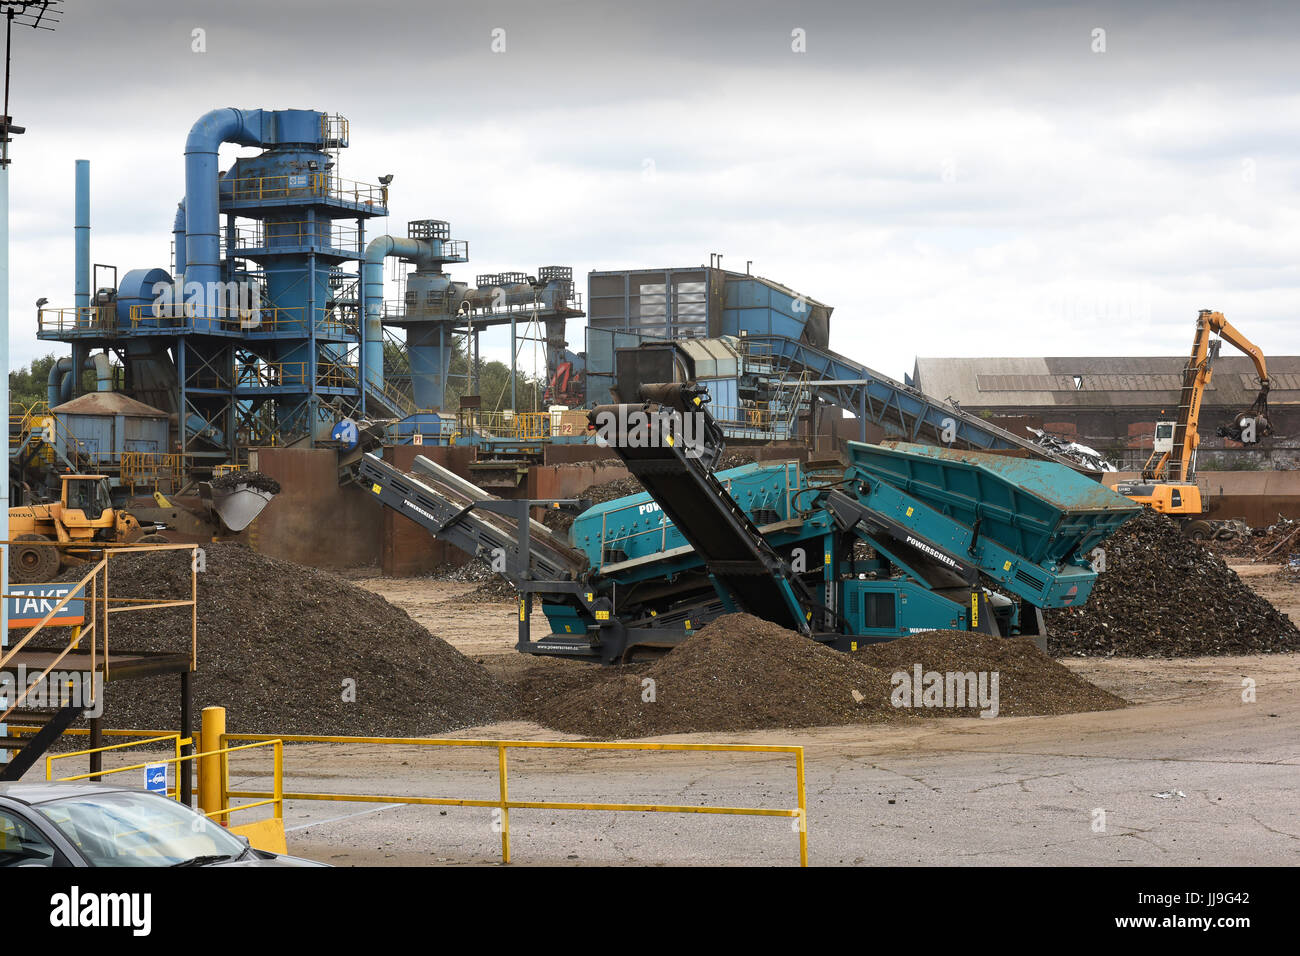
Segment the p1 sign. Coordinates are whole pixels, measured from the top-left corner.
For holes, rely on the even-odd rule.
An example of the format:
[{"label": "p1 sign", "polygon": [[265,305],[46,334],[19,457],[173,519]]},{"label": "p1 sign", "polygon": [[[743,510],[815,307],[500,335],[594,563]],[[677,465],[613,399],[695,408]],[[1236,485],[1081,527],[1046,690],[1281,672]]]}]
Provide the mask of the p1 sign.
[{"label": "p1 sign", "polygon": [[167,764],[149,764],[144,767],[144,779],[145,789],[150,792],[160,794],[165,796],[167,791]]}]

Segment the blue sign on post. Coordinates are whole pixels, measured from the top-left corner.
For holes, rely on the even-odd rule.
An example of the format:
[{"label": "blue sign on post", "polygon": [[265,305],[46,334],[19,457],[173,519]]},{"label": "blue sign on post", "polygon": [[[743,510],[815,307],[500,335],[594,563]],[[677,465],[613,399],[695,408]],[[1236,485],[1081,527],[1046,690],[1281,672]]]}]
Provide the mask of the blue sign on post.
[{"label": "blue sign on post", "polygon": [[[6,613],[10,628],[34,627],[72,591],[72,584],[33,584],[29,585],[11,585],[6,603]],[[80,625],[85,623],[84,588],[48,622],[48,626],[69,626]]]},{"label": "blue sign on post", "polygon": [[167,764],[149,764],[144,767],[144,779],[145,789],[150,792],[167,796]]}]

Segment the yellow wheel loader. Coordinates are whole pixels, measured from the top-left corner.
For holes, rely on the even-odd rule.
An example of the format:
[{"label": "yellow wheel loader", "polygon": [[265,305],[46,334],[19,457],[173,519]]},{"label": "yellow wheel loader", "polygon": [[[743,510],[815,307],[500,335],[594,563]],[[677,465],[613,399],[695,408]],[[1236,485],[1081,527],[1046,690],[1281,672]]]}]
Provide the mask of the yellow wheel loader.
[{"label": "yellow wheel loader", "polygon": [[157,507],[127,510],[113,507],[107,476],[62,474],[60,500],[11,508],[9,518],[9,582],[17,584],[39,583],[52,580],[65,568],[97,557],[103,546],[113,544],[166,544],[169,540],[157,531],[161,525],[188,535],[215,536],[244,530],[279,490],[279,486],[254,472],[251,476],[234,475],[200,485],[199,511],[178,506],[159,495],[154,496]]}]

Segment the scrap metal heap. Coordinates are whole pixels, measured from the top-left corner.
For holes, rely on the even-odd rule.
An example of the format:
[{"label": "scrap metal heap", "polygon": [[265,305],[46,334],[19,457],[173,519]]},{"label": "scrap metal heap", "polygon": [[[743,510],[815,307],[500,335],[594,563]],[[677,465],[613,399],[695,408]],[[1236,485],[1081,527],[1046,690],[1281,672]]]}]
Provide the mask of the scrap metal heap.
[{"label": "scrap metal heap", "polygon": [[[381,502],[416,521],[439,538],[490,562],[519,591],[519,651],[618,662],[638,648],[669,648],[721,613],[747,611],[843,650],[930,629],[970,630],[999,635],[1045,635],[1041,610],[1083,604],[1097,579],[1090,552],[1140,509],[1138,505],[1060,464],[898,442],[849,444],[849,466],[802,466],[796,462],[752,464],[713,474],[723,448],[721,432],[706,409],[707,393],[692,383],[642,386],[641,402],[599,407],[590,414],[593,425],[648,491],[587,509],[575,519],[566,542],[527,515],[535,507],[582,507],[583,501],[499,500],[421,456],[409,476],[370,454],[361,461],[360,476]],[[533,595],[538,596],[552,632],[536,642],[529,631]]]}]

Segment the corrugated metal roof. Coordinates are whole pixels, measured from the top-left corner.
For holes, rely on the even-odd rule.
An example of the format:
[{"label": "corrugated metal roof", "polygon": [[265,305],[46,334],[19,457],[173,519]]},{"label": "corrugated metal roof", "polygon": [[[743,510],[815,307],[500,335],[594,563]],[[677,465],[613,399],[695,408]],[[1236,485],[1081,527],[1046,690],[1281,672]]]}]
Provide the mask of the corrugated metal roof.
[{"label": "corrugated metal roof", "polygon": [[130,417],[168,418],[170,413],[147,405],[118,392],[97,392],[88,393],[70,401],[52,408],[51,412],[56,414],[103,415],[120,415]]},{"label": "corrugated metal roof", "polygon": [[[1177,396],[1186,356],[1156,356],[1110,357],[1054,357],[916,358],[914,384],[924,392],[941,397],[950,396],[969,406],[1011,407],[1045,405],[1100,407],[1167,404]],[[1245,356],[1223,355],[1215,362],[1209,397],[1214,405],[1233,407],[1250,405],[1259,390],[1252,361]],[[1272,386],[1271,404],[1300,404],[1300,356],[1267,357]]]}]

